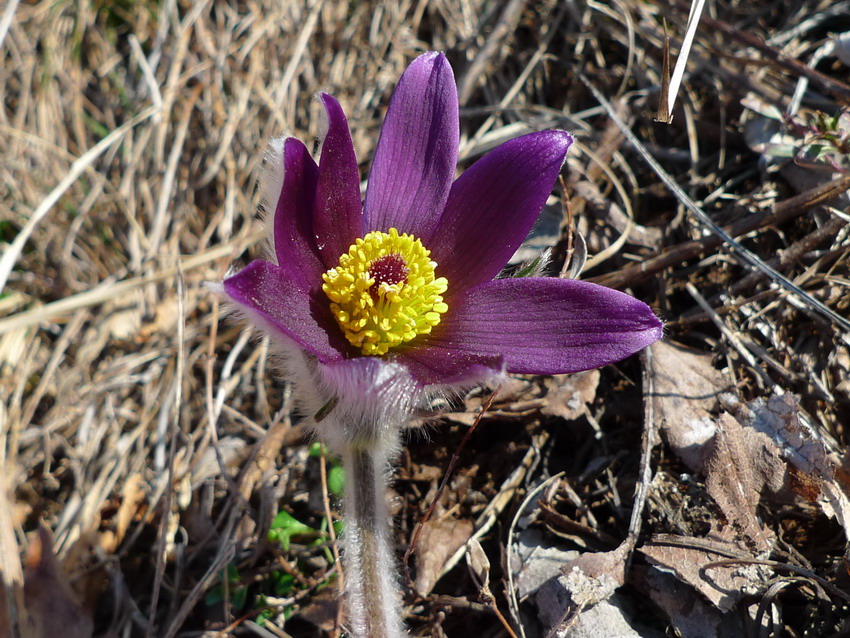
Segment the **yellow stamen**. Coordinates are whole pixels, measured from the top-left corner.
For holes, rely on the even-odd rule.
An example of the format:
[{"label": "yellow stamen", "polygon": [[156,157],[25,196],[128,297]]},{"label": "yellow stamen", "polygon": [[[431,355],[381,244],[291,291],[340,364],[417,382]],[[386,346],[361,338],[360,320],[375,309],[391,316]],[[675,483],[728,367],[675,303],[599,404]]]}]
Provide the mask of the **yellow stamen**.
[{"label": "yellow stamen", "polygon": [[436,263],[429,259],[430,251],[424,248],[420,240],[391,228],[388,233],[375,231],[358,240],[340,258],[339,265],[323,274],[323,290],[331,302],[331,309],[347,340],[365,355],[383,355],[391,348],[411,340],[422,334],[428,334],[448,309],[441,296],[447,289],[448,283],[445,277],[435,278]]}]

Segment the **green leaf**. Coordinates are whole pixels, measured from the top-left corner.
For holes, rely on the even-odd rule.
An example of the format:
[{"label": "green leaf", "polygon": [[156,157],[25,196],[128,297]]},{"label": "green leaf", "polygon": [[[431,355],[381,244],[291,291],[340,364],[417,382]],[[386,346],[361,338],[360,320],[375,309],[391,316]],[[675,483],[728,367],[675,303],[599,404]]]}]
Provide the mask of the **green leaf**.
[{"label": "green leaf", "polygon": [[268,533],[268,540],[271,542],[278,542],[284,551],[288,551],[290,546],[290,541],[293,536],[297,536],[308,535],[312,536],[320,534],[318,531],[299,521],[286,511],[281,511],[276,516],[272,523],[271,528]]},{"label": "green leaf", "polygon": [[273,572],[271,576],[272,584],[272,588],[276,596],[283,596],[289,593],[295,589],[295,579],[293,575],[283,572]]},{"label": "green leaf", "polygon": [[327,481],[330,492],[339,497],[342,496],[345,485],[345,472],[342,466],[333,466],[328,473]]},{"label": "green leaf", "polygon": [[239,587],[232,591],[231,600],[231,604],[234,609],[241,611],[244,607],[246,602],[248,590],[247,586]]},{"label": "green leaf", "polygon": [[545,254],[540,254],[532,260],[522,264],[509,276],[512,278],[523,278],[533,276],[537,273]]},{"label": "green leaf", "polygon": [[271,609],[267,609],[262,611],[257,615],[256,620],[257,624],[262,627],[265,623],[273,620],[274,615]]},{"label": "green leaf", "polygon": [[[221,582],[208,591],[205,597],[205,603],[210,606],[222,602],[224,598],[225,591],[223,582]],[[247,586],[241,586],[231,589],[231,603],[234,608],[241,610],[244,606],[247,593]],[[231,563],[227,565],[226,576],[228,584],[235,584],[241,581],[238,569],[235,564]]]}]

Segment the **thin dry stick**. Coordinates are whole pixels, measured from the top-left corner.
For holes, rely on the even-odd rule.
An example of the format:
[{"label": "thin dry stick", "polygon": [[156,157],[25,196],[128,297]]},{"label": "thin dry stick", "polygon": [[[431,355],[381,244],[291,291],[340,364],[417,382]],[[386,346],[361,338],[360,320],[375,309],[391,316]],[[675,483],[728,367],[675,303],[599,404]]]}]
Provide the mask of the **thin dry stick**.
[{"label": "thin dry stick", "polygon": [[[827,240],[835,238],[839,232],[848,222],[840,217],[835,216],[822,226],[801,239],[793,243],[787,248],[781,251],[778,256],[768,262],[772,266],[778,268],[784,268]],[[753,272],[732,285],[729,289],[729,295],[735,295],[749,289],[765,276],[762,272]]]},{"label": "thin dry stick", "polygon": [[486,592],[482,592],[484,595],[486,605],[495,615],[511,638],[519,638],[513,630],[509,622],[500,611],[491,592],[490,592],[488,588]]},{"label": "thin dry stick", "polygon": [[[566,228],[567,237],[565,254],[565,258],[559,275],[562,279],[566,277],[573,278],[577,278],[581,270],[573,267],[574,239],[575,234],[572,203],[569,196],[565,181],[562,174],[558,178],[564,195],[563,212],[566,219],[564,223]],[[582,259],[582,268],[584,264],[584,259]],[[579,270],[574,274],[574,270]]]},{"label": "thin dry stick", "polygon": [[472,96],[479,76],[483,74],[491,59],[495,54],[504,38],[510,33],[514,31],[520,19],[527,0],[510,0],[506,5],[496,25],[490,33],[484,45],[469,67],[467,73],[458,81],[458,97],[460,105],[464,105]]},{"label": "thin dry stick", "polygon": [[723,335],[732,345],[757,375],[757,380],[761,382],[764,386],[769,388],[773,386],[773,381],[767,374],[758,364],[754,356],[737,335],[730,329],[691,283],[687,282],[685,288],[703,310],[711,319]]},{"label": "thin dry stick", "polygon": [[766,57],[796,76],[803,76],[845,101],[850,99],[850,85],[812,68],[792,57],[771,46],[752,33],[737,28],[727,22],[706,16],[703,20],[709,29],[727,34],[742,43],[758,50]]},{"label": "thin dry stick", "polygon": [[403,557],[403,567],[406,586],[412,591],[415,591],[412,580],[410,576],[409,559],[415,548],[424,525],[430,518],[460,458],[460,454],[484,415],[488,411],[501,388],[501,383],[495,389],[483,406],[473,423],[462,439],[453,454],[438,490],[423,518],[418,523],[411,541]]},{"label": "thin dry stick", "polygon": [[[339,591],[344,591],[344,576],[342,567],[340,561],[340,557],[330,504],[328,489],[326,459],[324,446],[319,456],[322,493],[324,510],[328,526],[328,530],[331,542],[331,547],[334,558],[334,563],[337,567],[338,579],[338,587]],[[338,608],[334,623],[333,634],[335,637],[340,635],[340,627],[343,608],[340,604]]]},{"label": "thin dry stick", "polygon": [[[521,462],[502,483],[497,494],[490,501],[474,522],[475,531],[470,540],[474,539],[479,540],[490,531],[503,511],[507,508],[534,462],[540,458],[540,451],[549,440],[550,435],[547,431],[543,430],[536,435],[532,436],[532,443]],[[454,555],[445,562],[438,575],[438,579],[449,573],[466,554],[467,549],[465,545],[456,551]]]},{"label": "thin dry stick", "polygon": [[564,3],[561,9],[548,26],[545,34],[540,44],[530,60],[508,91],[496,106],[495,110],[459,151],[460,156],[465,155],[480,142],[483,137],[492,127],[497,120],[497,115],[506,109],[525,85],[532,72],[538,65],[545,55],[554,36],[557,32],[558,27],[569,9],[569,3]]},{"label": "thin dry stick", "polygon": [[160,250],[160,245],[165,235],[166,227],[170,217],[167,213],[172,199],[172,191],[179,163],[182,158],[182,151],[189,129],[192,114],[196,103],[202,92],[203,86],[199,84],[194,88],[184,106],[183,113],[170,151],[162,181],[151,232],[148,238],[148,258],[153,258]]},{"label": "thin dry stick", "polygon": [[[828,202],[850,188],[850,175],[845,175],[776,204],[772,210],[752,214],[726,227],[727,232],[734,236],[743,236],[753,231],[773,225],[779,225],[801,215],[816,206]],[[632,264],[621,269],[598,277],[590,278],[589,281],[620,289],[634,285],[654,276],[664,269],[677,266],[683,262],[722,245],[722,239],[714,234],[702,239],[679,243],[662,253],[638,263]]]},{"label": "thin dry stick", "polygon": [[655,422],[654,405],[654,381],[652,369],[652,350],[650,346],[641,352],[643,372],[644,426],[641,444],[640,475],[628,531],[627,541],[630,545],[629,555],[627,561],[627,568],[640,533],[643,512],[652,478],[651,455],[658,439]]},{"label": "thin dry stick", "polygon": [[[516,532],[516,526],[522,514],[537,496],[542,491],[555,481],[559,481],[566,473],[562,471],[555,475],[550,477],[542,482],[529,492],[520,506],[517,510],[508,532],[509,543],[512,542]],[[519,609],[519,602],[517,598],[516,589],[514,585],[513,571],[510,559],[507,560],[508,594],[509,609],[516,624],[519,629],[521,638],[525,638],[524,628],[522,624]]]}]

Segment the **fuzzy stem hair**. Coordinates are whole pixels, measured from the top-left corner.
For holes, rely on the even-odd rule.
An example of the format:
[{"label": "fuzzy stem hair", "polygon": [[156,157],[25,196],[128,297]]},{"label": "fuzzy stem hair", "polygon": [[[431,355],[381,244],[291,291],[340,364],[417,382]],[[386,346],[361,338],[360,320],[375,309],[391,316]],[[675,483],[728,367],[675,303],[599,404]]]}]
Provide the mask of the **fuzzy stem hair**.
[{"label": "fuzzy stem hair", "polygon": [[386,446],[353,446],[343,452],[343,461],[346,472],[344,499],[345,532],[343,538],[344,559],[349,628],[352,638],[399,638],[406,635],[401,620],[400,596],[397,585],[394,554],[391,541],[388,509],[385,496],[388,462]]}]

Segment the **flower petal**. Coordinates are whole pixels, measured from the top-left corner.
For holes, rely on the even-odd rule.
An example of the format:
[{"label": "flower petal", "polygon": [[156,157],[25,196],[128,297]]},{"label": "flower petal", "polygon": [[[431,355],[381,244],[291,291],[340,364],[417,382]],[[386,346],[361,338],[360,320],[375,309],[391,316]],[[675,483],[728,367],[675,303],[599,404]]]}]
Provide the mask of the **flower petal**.
[{"label": "flower petal", "polygon": [[254,323],[266,327],[272,335],[292,340],[301,348],[324,362],[341,360],[348,349],[330,312],[329,304],[320,289],[311,293],[308,288],[300,285],[287,269],[261,260],[257,260],[223,282],[226,294],[254,319]]},{"label": "flower petal", "polygon": [[[570,373],[599,367],[622,359],[638,351],[662,337],[662,324],[646,304],[624,293],[587,282],[551,278],[498,279],[479,285],[457,298],[433,333],[420,341],[403,355],[415,362],[417,376],[423,374],[418,368],[428,367],[449,377],[458,377],[463,371],[463,366],[486,365],[501,356],[507,371],[515,373],[542,374]],[[430,378],[429,383],[441,383]]]},{"label": "flower petal", "polygon": [[453,185],[442,217],[427,246],[431,251],[431,258],[439,265],[438,274],[448,279],[450,290],[461,290],[494,279],[526,237],[551,192],[573,138],[565,131],[549,130],[530,134],[505,142],[467,169]]},{"label": "flower petal", "polygon": [[321,273],[326,270],[319,257],[313,230],[313,209],[318,178],[318,169],[305,145],[295,138],[287,138],[284,143],[283,156],[284,180],[274,217],[274,243],[278,264],[294,275],[306,281],[316,281],[316,286],[321,283]]},{"label": "flower petal", "polygon": [[431,52],[415,59],[401,77],[389,105],[377,146],[369,178],[364,209],[367,232],[375,230],[387,232],[391,226],[425,241],[431,234],[446,202],[456,167],[459,133],[457,90],[450,65],[443,54]]},{"label": "flower petal", "polygon": [[313,229],[319,253],[326,269],[338,266],[340,256],[361,236],[362,209],[360,195],[360,181],[357,161],[346,118],[341,106],[332,96],[322,93],[320,98],[326,110],[328,119],[328,130],[322,146],[314,211]]},{"label": "flower petal", "polygon": [[418,383],[424,386],[447,388],[468,387],[486,382],[504,372],[504,359],[500,356],[488,356],[446,348],[440,345],[410,349],[399,357],[399,362],[405,366]]}]

